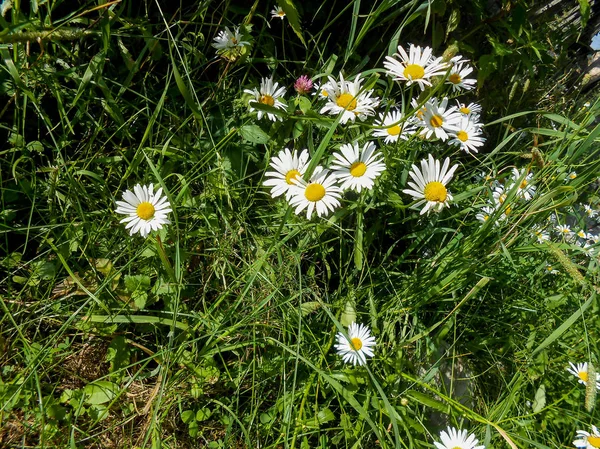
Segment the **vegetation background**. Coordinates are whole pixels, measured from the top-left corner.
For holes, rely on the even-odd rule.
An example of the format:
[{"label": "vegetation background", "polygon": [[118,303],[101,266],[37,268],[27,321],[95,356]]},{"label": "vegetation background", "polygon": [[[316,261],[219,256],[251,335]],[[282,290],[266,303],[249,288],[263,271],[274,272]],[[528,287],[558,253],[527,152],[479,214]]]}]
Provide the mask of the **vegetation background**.
[{"label": "vegetation background", "polygon": [[[215,1],[3,1],[0,7],[0,143],[0,273],[0,446],[60,448],[281,448],[429,448],[447,424],[470,429],[486,447],[570,447],[576,431],[599,423],[593,395],[565,371],[569,361],[598,363],[598,256],[586,257],[576,246],[558,241],[538,245],[531,230],[546,223],[551,213],[598,234],[597,224],[577,218],[578,204],[587,203],[598,209],[600,164],[597,86],[585,66],[594,1],[563,2],[549,11],[545,2],[464,0],[280,1],[288,16],[271,19],[272,2]],[[302,75],[381,73],[377,88],[385,93],[382,58],[409,43],[431,46],[438,55],[451,48],[473,61],[479,85],[471,98],[483,106],[487,144],[476,159],[459,154],[461,169],[452,186],[456,205],[442,214],[419,219],[402,190],[411,163],[423,156],[427,144],[410,141],[394,147],[385,176],[371,197],[327,221],[293,216],[260,185],[270,157],[285,146],[316,148],[333,125],[301,111],[291,96],[293,80]],[[511,166],[534,168],[538,195],[499,226],[482,225],[474,218],[487,193],[475,175],[508,173]],[[113,210],[124,189],[150,182],[164,187],[174,208],[170,225],[153,238],[130,237]],[[282,123],[258,122],[249,111],[242,91],[272,73],[287,89],[292,118]],[[378,340],[376,355],[364,368],[345,367],[332,349],[335,333],[353,320],[368,324]],[[241,25],[254,41],[249,52],[233,62],[218,57],[210,44],[220,30]],[[353,132],[341,128],[331,135],[331,145],[346,141]],[[577,20],[565,22],[563,13],[574,10]]]}]

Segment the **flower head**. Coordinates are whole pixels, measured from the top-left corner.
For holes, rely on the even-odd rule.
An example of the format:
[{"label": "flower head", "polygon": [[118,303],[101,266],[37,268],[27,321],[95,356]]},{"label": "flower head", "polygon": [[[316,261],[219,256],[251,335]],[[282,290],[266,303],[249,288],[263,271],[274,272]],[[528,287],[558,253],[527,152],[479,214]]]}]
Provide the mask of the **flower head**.
[{"label": "flower head", "polygon": [[419,125],[424,127],[421,132],[428,140],[433,134],[437,138],[444,141],[448,139],[448,131],[458,131],[458,125],[461,120],[461,115],[456,110],[454,106],[448,107],[448,98],[443,98],[441,102],[436,98],[431,98],[423,107],[422,119]]},{"label": "flower head", "polygon": [[569,225],[557,225],[556,224],[555,229],[563,238],[568,238],[572,237],[573,233],[571,230]]},{"label": "flower head", "polygon": [[381,114],[379,116],[379,120],[375,121],[376,126],[385,127],[382,129],[375,129],[372,134],[377,137],[384,137],[384,142],[389,143],[396,142],[400,138],[404,140],[408,140],[408,136],[415,133],[416,129],[414,125],[407,121],[403,121],[404,115],[398,110],[391,110],[387,115]]},{"label": "flower head", "polygon": [[486,139],[480,135],[482,135],[481,129],[477,124],[470,120],[469,116],[463,116],[456,126],[457,130],[449,132],[450,137],[449,144],[458,145],[464,151],[469,154],[478,152],[478,148],[484,145]]},{"label": "flower head", "polygon": [[122,194],[123,201],[116,201],[117,206],[116,213],[128,215],[119,222],[127,224],[125,229],[130,229],[130,236],[138,231],[143,238],[147,237],[150,231],[161,229],[164,224],[168,224],[171,222],[166,218],[168,213],[172,211],[169,203],[167,197],[162,195],[162,187],[155,192],[152,184],[145,186],[138,184],[134,186],[134,191],[127,190]]},{"label": "flower head", "polygon": [[597,211],[592,208],[589,204],[584,204],[583,207],[586,214],[589,218],[593,218],[597,215]]},{"label": "flower head", "polygon": [[294,88],[298,94],[304,95],[305,94],[309,93],[310,91],[313,87],[313,83],[311,79],[307,76],[303,75],[298,78],[294,84]]},{"label": "flower head", "polygon": [[460,62],[453,65],[448,76],[445,83],[451,85],[454,92],[462,90],[469,90],[473,89],[476,82],[476,79],[466,78],[474,69],[464,62]]},{"label": "flower head", "polygon": [[457,104],[458,112],[466,116],[477,116],[477,119],[481,113],[482,109],[480,105],[475,103],[466,104],[464,103],[460,103],[457,99]]},{"label": "flower head", "polygon": [[245,89],[244,92],[253,95],[255,98],[249,101],[250,111],[254,111],[257,110],[257,115],[259,120],[266,114],[271,121],[282,120],[281,117],[265,111],[254,109],[253,104],[259,103],[280,109],[285,109],[285,104],[280,101],[287,90],[283,87],[279,87],[277,82],[273,83],[272,77],[270,78],[262,78],[260,86],[260,90],[256,88],[252,89]]},{"label": "flower head", "polygon": [[286,15],[286,14],[282,7],[278,6],[276,6],[270,11],[272,19],[273,18],[280,18],[282,21]]},{"label": "flower head", "polygon": [[423,48],[410,44],[408,55],[403,47],[399,45],[397,49],[399,51],[392,56],[386,56],[384,66],[387,70],[387,74],[392,77],[395,81],[406,81],[408,87],[416,82],[423,91],[426,86],[432,86],[430,79],[435,76],[444,74],[448,68],[448,64],[444,62],[441,57],[435,59],[432,55],[432,50],[429,46]]},{"label": "flower head", "polygon": [[232,32],[227,26],[224,30],[219,32],[214,39],[215,42],[211,45],[218,50],[216,52],[222,53],[228,50],[231,50],[235,48],[240,48],[245,46],[250,45],[250,42],[242,40],[243,38],[241,33],[239,27],[235,27]]},{"label": "flower head", "polygon": [[592,433],[582,430],[577,430],[575,435],[579,438],[572,442],[574,446],[579,449],[598,449],[600,446],[600,432],[596,426],[592,425]]},{"label": "flower head", "polygon": [[[589,379],[588,368],[588,362],[579,363],[576,365],[571,362],[569,362],[570,367],[566,370],[578,378],[578,383],[586,385]],[[600,372],[596,376],[596,385],[597,389],[600,389]]]},{"label": "flower head", "polygon": [[365,92],[361,90],[361,74],[357,75],[354,81],[345,81],[342,74],[340,73],[340,82],[329,76],[329,81],[320,87],[326,92],[327,103],[320,111],[321,114],[328,113],[331,115],[337,115],[343,113],[339,123],[344,124],[349,121],[354,121],[357,117],[361,120],[365,120],[367,117],[375,114],[374,108],[379,105],[379,98],[371,98],[372,90]]},{"label": "flower head", "polygon": [[433,442],[438,449],[484,449],[485,445],[478,445],[478,440],[474,434],[468,434],[467,430],[458,430],[453,427],[448,427],[447,430],[440,433],[440,438],[441,442]]},{"label": "flower head", "polygon": [[311,218],[312,214],[315,209],[319,217],[328,215],[329,212],[340,206],[339,198],[341,197],[341,191],[340,187],[336,185],[336,178],[327,170],[322,167],[317,167],[308,182],[297,176],[294,180],[296,186],[290,193],[289,201],[291,206],[295,207],[295,213],[298,214],[305,209],[307,210],[307,219]]},{"label": "flower head", "polygon": [[494,207],[488,206],[483,206],[480,210],[480,212],[476,214],[476,219],[483,223],[487,222],[491,217],[496,210]]},{"label": "flower head", "polygon": [[270,195],[274,198],[283,194],[289,199],[295,186],[294,180],[303,176],[308,164],[309,154],[307,149],[304,149],[298,157],[297,149],[292,152],[286,148],[279,152],[277,156],[272,157],[270,164],[276,171],[265,172],[265,176],[270,179],[264,180],[264,185],[268,186],[272,186]]},{"label": "flower head", "polygon": [[534,229],[533,231],[533,235],[535,236],[537,240],[540,244],[550,240],[550,237],[549,233],[541,229]]},{"label": "flower head", "polygon": [[336,335],[337,343],[335,347],[339,355],[342,356],[344,362],[361,365],[366,364],[366,357],[374,356],[373,349],[376,344],[375,337],[371,336],[369,328],[365,325],[353,323],[348,327],[348,338],[341,331]]},{"label": "flower head", "polygon": [[375,153],[376,147],[372,142],[367,142],[361,150],[356,142],[352,144],[345,144],[340,147],[340,153],[334,153],[334,160],[331,167],[334,171],[334,174],[341,183],[341,190],[352,189],[360,192],[363,188],[368,189],[373,189],[374,181],[385,169],[385,165],[382,160],[382,153]]},{"label": "flower head", "polygon": [[431,209],[437,212],[441,211],[452,200],[452,196],[445,186],[451,179],[458,165],[455,165],[449,168],[450,161],[447,157],[440,169],[440,160],[434,160],[433,156],[429,154],[428,159],[422,159],[420,170],[414,163],[409,174],[414,182],[409,181],[408,184],[412,189],[404,189],[403,192],[407,194],[412,195],[413,199],[418,200],[415,206],[425,204],[420,213],[422,215]]},{"label": "flower head", "polygon": [[517,197],[525,199],[527,201],[531,200],[536,191],[536,186],[532,183],[533,173],[526,174],[525,169],[523,169],[520,171],[513,167],[512,171],[513,177],[513,181],[519,183],[517,190]]}]

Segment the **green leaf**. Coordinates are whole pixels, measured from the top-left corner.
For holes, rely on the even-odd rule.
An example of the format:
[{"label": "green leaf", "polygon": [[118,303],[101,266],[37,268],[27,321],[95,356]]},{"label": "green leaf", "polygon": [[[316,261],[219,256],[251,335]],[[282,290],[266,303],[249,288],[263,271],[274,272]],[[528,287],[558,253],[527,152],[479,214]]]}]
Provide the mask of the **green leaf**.
[{"label": "green leaf", "polygon": [[312,105],[311,101],[306,97],[302,96],[300,96],[296,101],[297,104],[302,112],[305,114],[311,109]]},{"label": "green leaf", "polygon": [[196,421],[200,422],[208,420],[212,415],[212,411],[205,407],[203,408],[198,410],[196,413],[195,417]]},{"label": "green leaf", "polygon": [[106,359],[110,364],[110,373],[119,380],[123,378],[125,374],[124,368],[129,364],[130,356],[130,348],[124,336],[116,336],[111,342],[107,350]]},{"label": "green leaf", "polygon": [[148,295],[146,292],[140,291],[138,290],[133,293],[131,297],[133,299],[136,309],[140,310],[145,308],[147,304],[148,300]]},{"label": "green leaf", "polygon": [[239,130],[240,134],[246,141],[257,144],[264,144],[269,143],[270,139],[269,135],[264,132],[258,125],[243,125]]},{"label": "green leaf", "polygon": [[306,43],[304,39],[302,34],[302,30],[300,24],[299,15],[295,6],[292,0],[277,0],[278,5],[283,9],[286,14],[286,17],[295,33],[299,38],[306,48]]},{"label": "green leaf", "polygon": [[150,288],[150,277],[145,275],[126,275],[124,281],[125,281],[125,285],[128,291],[132,293],[139,289],[144,292],[147,292]]},{"label": "green leaf", "polygon": [[351,301],[347,301],[345,305],[345,307],[340,319],[340,323],[344,326],[347,327],[349,326],[356,321],[356,312],[353,304]]},{"label": "green leaf", "polygon": [[580,8],[581,20],[581,27],[582,31],[585,28],[590,17],[591,7],[590,9],[590,4],[589,0],[578,0]]},{"label": "green leaf", "polygon": [[478,74],[478,84],[480,88],[487,77],[497,69],[497,62],[494,55],[489,54],[487,55],[483,55],[479,58],[478,63],[478,67],[479,71]]},{"label": "green leaf", "polygon": [[317,301],[308,301],[310,302],[305,302],[300,305],[301,312],[302,316],[306,316],[314,312],[318,309],[320,308],[321,304]]},{"label": "green leaf", "polygon": [[85,401],[87,404],[96,405],[103,404],[114,399],[119,391],[119,386],[113,382],[105,381],[96,381],[85,386],[84,393],[86,396]]},{"label": "green leaf", "polygon": [[501,43],[494,37],[490,35],[487,35],[487,40],[491,43],[494,50],[494,53],[499,56],[505,56],[509,55],[513,53],[512,49],[506,45]]},{"label": "green leaf", "polygon": [[546,393],[545,385],[542,384],[538,389],[535,395],[535,398],[532,406],[534,414],[539,412],[545,407],[546,401],[546,396],[545,391]]},{"label": "green leaf", "polygon": [[186,424],[188,424],[194,421],[195,419],[195,413],[191,410],[184,410],[181,415],[182,421]]}]

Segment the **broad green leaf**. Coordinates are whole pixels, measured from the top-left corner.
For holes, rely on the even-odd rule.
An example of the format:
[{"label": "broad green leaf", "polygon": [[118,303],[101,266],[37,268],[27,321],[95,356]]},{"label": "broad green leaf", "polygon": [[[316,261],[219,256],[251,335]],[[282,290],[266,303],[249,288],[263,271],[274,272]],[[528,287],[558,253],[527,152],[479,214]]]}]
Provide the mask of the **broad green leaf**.
[{"label": "broad green leaf", "polygon": [[139,289],[140,290],[145,292],[149,291],[151,282],[149,276],[143,275],[126,275],[124,279],[127,290],[132,293]]},{"label": "broad green leaf", "polygon": [[258,125],[245,125],[238,129],[242,137],[249,142],[257,144],[264,144],[269,143],[270,139],[269,135],[264,132]]},{"label": "broad green leaf", "polygon": [[351,301],[347,301],[343,312],[340,319],[340,323],[344,326],[347,327],[349,326],[356,321],[356,312],[353,304]]},{"label": "broad green leaf", "polygon": [[103,404],[112,401],[117,395],[119,391],[119,386],[113,382],[105,381],[98,381],[88,384],[84,387],[85,401],[87,404],[96,405]]},{"label": "broad green leaf", "polygon": [[306,43],[302,34],[302,30],[300,24],[299,15],[295,6],[292,0],[277,0],[278,5],[283,9],[286,14],[286,19],[289,21],[290,25],[295,33],[299,38],[306,48]]},{"label": "broad green leaf", "polygon": [[546,390],[545,385],[542,384],[538,389],[535,395],[535,398],[532,405],[533,411],[534,413],[538,413],[540,411],[545,407],[546,401]]},{"label": "broad green leaf", "polygon": [[589,0],[578,0],[579,5],[580,9],[581,19],[581,29],[583,30],[586,26],[590,16],[591,9]]},{"label": "broad green leaf", "polygon": [[319,309],[321,305],[318,301],[311,301],[307,302],[301,303],[300,307],[302,316],[306,316],[312,313],[318,309]]}]

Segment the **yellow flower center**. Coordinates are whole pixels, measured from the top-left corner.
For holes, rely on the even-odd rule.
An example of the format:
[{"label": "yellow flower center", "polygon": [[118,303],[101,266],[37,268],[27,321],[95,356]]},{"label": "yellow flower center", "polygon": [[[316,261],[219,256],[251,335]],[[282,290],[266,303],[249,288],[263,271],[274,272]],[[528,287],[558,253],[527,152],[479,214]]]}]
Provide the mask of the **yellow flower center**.
[{"label": "yellow flower center", "polygon": [[468,135],[464,130],[463,132],[462,130],[457,132],[456,136],[460,141],[464,142],[468,140]]},{"label": "yellow flower center", "polygon": [[428,183],[425,187],[424,192],[425,199],[428,201],[439,202],[445,202],[447,197],[447,189],[442,183],[437,181],[433,181]]},{"label": "yellow flower center", "polygon": [[600,436],[591,436],[587,437],[587,442],[591,445],[596,448],[599,448],[600,446]]},{"label": "yellow flower center", "polygon": [[484,221],[487,221],[489,219],[489,215],[484,215],[486,216],[483,216]]},{"label": "yellow flower center", "polygon": [[455,73],[452,73],[448,78],[449,81],[454,84],[459,84],[462,80],[459,74]]},{"label": "yellow flower center", "polygon": [[353,95],[349,93],[344,93],[338,97],[336,102],[338,106],[345,109],[350,111],[354,110],[357,106],[357,102]]},{"label": "yellow flower center", "polygon": [[460,446],[456,446],[451,449],[464,449]]},{"label": "yellow flower center", "polygon": [[523,189],[527,187],[528,183],[526,179],[524,179],[520,184],[520,189]]},{"label": "yellow flower center", "polygon": [[353,163],[350,168],[350,174],[354,177],[360,177],[364,175],[367,169],[367,167],[365,163],[360,161],[356,161],[358,162]]},{"label": "yellow flower center", "polygon": [[291,182],[302,174],[298,171],[299,170],[293,169],[287,172],[285,176],[286,183],[289,185],[293,185],[295,183]]},{"label": "yellow flower center", "polygon": [[430,122],[431,126],[436,127],[441,127],[443,123],[443,118],[439,115],[433,115],[430,120]]},{"label": "yellow flower center", "polygon": [[362,349],[363,344],[361,339],[357,337],[351,339],[351,345],[354,350],[358,351]]},{"label": "yellow flower center", "polygon": [[571,179],[575,179],[577,176],[577,174],[575,173],[571,173],[570,175],[569,173],[569,178]]},{"label": "yellow flower center", "polygon": [[275,102],[274,98],[271,95],[265,94],[266,95],[262,95],[259,101],[261,104],[265,104],[270,106],[274,106]]},{"label": "yellow flower center", "polygon": [[234,37],[233,38],[232,36],[231,41],[234,45],[237,45],[238,44],[238,40]]},{"label": "yellow flower center", "polygon": [[504,211],[504,215],[507,216],[511,213],[511,209],[512,210],[510,206],[507,206],[505,210]]},{"label": "yellow flower center", "polygon": [[461,113],[466,115],[470,114],[471,110],[468,107],[464,106],[459,109]]},{"label": "yellow flower center", "polygon": [[503,194],[499,196],[498,200],[500,204],[503,204],[507,197],[507,195],[505,194]]},{"label": "yellow flower center", "polygon": [[326,192],[325,187],[318,183],[311,183],[306,187],[305,192],[305,197],[308,201],[315,202],[319,201],[325,196]]},{"label": "yellow flower center", "polygon": [[405,68],[403,73],[405,78],[412,80],[416,79],[420,79],[424,77],[425,72],[423,67],[417,64],[410,64],[405,67]]},{"label": "yellow flower center", "polygon": [[142,202],[137,206],[136,211],[138,217],[144,220],[148,220],[153,217],[155,213],[155,209],[154,207],[151,203],[147,202]]},{"label": "yellow flower center", "polygon": [[326,90],[322,90],[321,93],[324,97],[328,97],[328,92]]},{"label": "yellow flower center", "polygon": [[[587,371],[579,371],[578,374],[578,376],[582,381],[587,382],[589,377]],[[599,446],[594,446],[597,447]]]},{"label": "yellow flower center", "polygon": [[284,17],[285,16],[285,12],[282,10],[278,11],[277,13],[280,17]]},{"label": "yellow flower center", "polygon": [[387,128],[387,133],[392,136],[394,136],[399,135],[401,131],[401,127],[398,125],[394,125],[394,126]]}]

